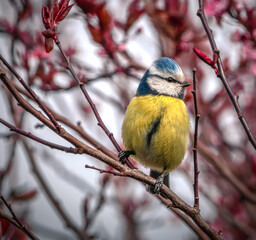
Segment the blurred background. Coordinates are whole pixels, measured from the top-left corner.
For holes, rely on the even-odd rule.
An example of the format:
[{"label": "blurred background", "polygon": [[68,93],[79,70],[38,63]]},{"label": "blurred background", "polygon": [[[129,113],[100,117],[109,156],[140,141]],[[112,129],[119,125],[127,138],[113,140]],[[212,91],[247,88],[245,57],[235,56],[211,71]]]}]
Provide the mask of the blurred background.
[{"label": "blurred background", "polygon": [[[183,70],[187,81],[192,82],[192,68],[196,67],[198,105],[200,114],[198,151],[200,203],[202,217],[217,231],[221,230],[225,239],[255,239],[256,219],[256,159],[255,150],[249,141],[225,89],[213,70],[198,58],[192,48],[199,49],[213,58],[208,39],[197,15],[198,1],[176,0],[111,0],[107,1],[85,0],[77,0],[68,15],[58,26],[57,30],[59,39],[77,74],[84,83],[104,122],[121,146],[121,126],[126,107],[133,96],[144,72],[155,59],[165,56],[175,59]],[[130,179],[100,173],[94,170],[85,168],[85,164],[103,169],[108,168],[103,163],[87,155],[74,155],[51,149],[29,139],[20,140],[19,136],[0,124],[0,192],[11,204],[17,215],[26,222],[40,239],[78,239],[73,230],[67,227],[54,202],[38,177],[40,175],[54,199],[58,201],[68,219],[79,228],[84,229],[94,239],[198,239],[194,232],[181,220],[147,192],[142,184]],[[96,148],[98,143],[116,154],[116,150],[106,135],[98,125],[93,112],[69,73],[65,68],[65,62],[56,45],[50,53],[46,53],[44,36],[40,33],[45,30],[42,20],[41,11],[42,5],[50,6],[51,1],[27,0],[0,0],[0,53],[15,69],[54,113],[59,114],[58,122],[76,137]],[[205,5],[205,12],[219,49],[227,79],[231,87],[239,96],[239,103],[252,132],[256,134],[256,1],[234,0],[206,0]],[[0,117],[24,130],[49,141],[69,147],[71,145],[42,125],[38,120],[18,106],[15,100],[1,82],[0,93]],[[181,166],[172,172],[170,180],[171,189],[187,203],[193,206],[193,162],[192,151],[194,127],[194,110],[191,87],[187,91],[186,103],[189,113],[191,125],[191,135],[186,156]],[[1,235],[8,239],[27,239],[26,235],[1,218]],[[17,85],[19,92],[23,91],[22,87],[9,71],[0,64]],[[134,162],[136,166],[146,174],[149,170]],[[38,106],[34,102],[26,98],[37,110]],[[0,207],[7,212],[1,202]]]}]

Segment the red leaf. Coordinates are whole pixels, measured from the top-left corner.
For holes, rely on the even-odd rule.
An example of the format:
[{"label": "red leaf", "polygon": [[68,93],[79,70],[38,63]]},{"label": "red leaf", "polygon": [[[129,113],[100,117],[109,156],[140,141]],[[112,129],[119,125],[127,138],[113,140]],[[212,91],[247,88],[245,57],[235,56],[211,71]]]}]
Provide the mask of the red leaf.
[{"label": "red leaf", "polygon": [[165,0],[165,9],[168,11],[172,10],[177,11],[178,11],[181,4],[180,1],[174,0]]},{"label": "red leaf", "polygon": [[45,49],[48,54],[53,48],[53,39],[51,38],[45,38]]},{"label": "red leaf", "polygon": [[229,6],[230,2],[229,0],[221,0],[223,1],[217,0],[209,0],[205,2],[205,11],[206,15],[210,16],[214,16],[216,19],[218,24],[220,24],[223,14],[228,11]]},{"label": "red leaf", "polygon": [[194,51],[199,58],[207,64],[211,66],[212,66],[212,61],[207,54],[206,54],[200,50],[195,48],[193,48]]},{"label": "red leaf", "polygon": [[10,224],[7,220],[3,219],[0,219],[0,224],[1,222],[0,226],[1,224],[1,236],[5,236],[6,232],[7,233],[10,226]]},{"label": "red leaf", "polygon": [[57,17],[56,21],[57,23],[61,21],[67,16],[71,9],[75,4],[73,4],[69,6],[66,8],[65,8],[61,11],[60,12]]},{"label": "red leaf", "polygon": [[12,197],[12,200],[17,201],[25,201],[29,200],[33,198],[37,195],[37,191],[36,190],[32,190],[30,191],[19,193],[13,193],[11,197]]},{"label": "red leaf", "polygon": [[59,7],[60,11],[61,11],[68,6],[70,0],[61,0],[59,3]]},{"label": "red leaf", "polygon": [[17,36],[18,35],[20,40],[27,46],[33,44],[32,41],[33,43],[33,38],[31,34],[29,32],[25,31],[18,30],[17,32]]},{"label": "red leaf", "polygon": [[51,8],[51,12],[50,10],[51,14],[51,21],[57,23],[55,20],[56,20],[56,18],[59,13],[59,7],[58,0],[53,0],[53,1]]},{"label": "red leaf", "polygon": [[49,19],[50,16],[49,9],[47,6],[42,6],[42,20],[44,25],[46,29],[50,28],[50,24]]},{"label": "red leaf", "polygon": [[48,29],[43,31],[42,30],[42,35],[47,38],[53,38],[55,36],[56,32],[51,30],[52,29]]},{"label": "red leaf", "polygon": [[140,8],[138,5],[139,1],[137,0],[133,0],[130,5],[128,9],[128,15],[125,27],[125,31],[129,31],[128,30],[133,24],[141,15],[144,11],[144,9]]},{"label": "red leaf", "polygon": [[100,28],[96,27],[91,26],[93,25],[88,24],[88,28],[95,42],[99,43],[100,45],[102,40]]},{"label": "red leaf", "polygon": [[99,19],[100,25],[102,29],[107,30],[111,27],[111,21],[112,19],[108,12],[105,8],[103,4],[102,7],[98,10],[97,14]]},{"label": "red leaf", "polygon": [[23,240],[27,240],[28,238],[26,234],[22,231],[17,228],[12,227],[14,228],[12,231],[11,237],[7,239],[14,239]]},{"label": "red leaf", "polygon": [[23,8],[21,12],[19,12],[19,17],[18,17],[20,21],[26,20],[27,19],[33,15],[33,7],[29,0],[25,0],[23,4]]},{"label": "red leaf", "polygon": [[90,13],[91,14],[96,14],[99,8],[102,4],[98,4],[93,2],[93,0],[76,0],[76,1],[78,5],[83,11],[86,14]]}]

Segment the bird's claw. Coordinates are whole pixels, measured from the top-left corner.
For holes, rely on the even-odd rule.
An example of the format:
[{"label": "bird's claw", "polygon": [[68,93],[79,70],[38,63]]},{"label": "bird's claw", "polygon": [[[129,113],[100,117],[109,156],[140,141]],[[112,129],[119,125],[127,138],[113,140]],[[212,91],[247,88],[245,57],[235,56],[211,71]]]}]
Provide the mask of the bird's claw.
[{"label": "bird's claw", "polygon": [[123,164],[125,164],[126,159],[125,159],[127,156],[126,151],[121,150],[118,155],[119,161]]},{"label": "bird's claw", "polygon": [[159,194],[161,189],[163,185],[163,179],[162,178],[158,178],[156,181],[155,186],[154,184],[154,189],[153,193],[155,194]]}]

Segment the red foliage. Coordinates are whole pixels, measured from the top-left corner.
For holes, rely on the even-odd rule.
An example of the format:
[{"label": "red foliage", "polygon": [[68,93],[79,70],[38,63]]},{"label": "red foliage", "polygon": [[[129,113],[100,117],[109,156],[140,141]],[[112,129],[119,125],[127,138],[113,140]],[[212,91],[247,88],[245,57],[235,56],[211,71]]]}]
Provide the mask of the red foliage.
[{"label": "red foliage", "polygon": [[48,6],[42,6],[42,21],[44,25],[46,30],[45,29],[42,33],[45,38],[45,46],[46,52],[50,52],[53,48],[53,39],[56,38],[56,32],[58,23],[64,19],[68,14],[74,4],[69,5],[70,0],[61,0],[59,3],[58,0],[54,0],[52,3],[50,10]]},{"label": "red foliage", "polygon": [[31,191],[21,192],[22,193],[12,192],[12,193],[10,197],[12,201],[26,201],[31,200],[37,196],[38,192],[37,190],[29,190]]},{"label": "red foliage", "polygon": [[78,5],[83,11],[87,16],[87,25],[90,32],[92,36],[94,41],[102,46],[110,57],[114,59],[115,52],[118,48],[116,43],[115,42],[112,37],[113,23],[113,19],[106,8],[105,3],[98,3],[95,1],[80,0],[76,0],[76,1]]},{"label": "red foliage", "polygon": [[5,236],[8,231],[9,227],[11,227],[12,226],[9,221],[6,220],[2,218],[0,220],[1,226],[1,230],[2,236]]},{"label": "red foliage", "polygon": [[[218,74],[216,67],[218,58],[218,53],[211,53],[208,41],[202,27],[192,17],[197,12],[190,12],[189,6],[193,1],[179,0],[149,1],[147,5],[143,0],[131,0],[127,9],[126,19],[122,20],[115,18],[108,7],[108,1],[86,0],[75,0],[81,10],[76,12],[85,16],[85,24],[93,42],[100,48],[96,52],[105,63],[104,72],[93,71],[89,66],[80,63],[75,57],[77,53],[76,42],[68,42],[71,46],[64,51],[71,59],[80,81],[88,85],[91,75],[107,81],[112,85],[116,93],[115,99],[105,96],[104,101],[117,104],[123,112],[131,97],[131,91],[124,82],[141,76],[140,70],[144,70],[146,66],[140,63],[141,56],[129,49],[126,44],[137,34],[144,34],[144,26],[133,30],[137,21],[143,16],[150,20],[148,22],[153,30],[150,39],[154,37],[156,52],[164,56],[175,58],[182,68],[191,83],[192,67],[197,67],[198,97],[198,105],[201,118],[199,124],[199,139],[208,149],[211,155],[206,155],[199,151],[200,174],[199,183],[202,194],[206,192],[210,202],[214,202],[216,217],[211,216],[210,224],[221,231],[227,239],[237,240],[250,238],[250,229],[254,230],[256,222],[255,211],[255,206],[244,197],[216,167],[210,160],[213,154],[222,161],[224,172],[228,171],[235,176],[240,185],[252,194],[256,194],[256,163],[255,152],[250,145],[246,135],[241,127],[238,119],[233,117],[234,110],[222,85],[214,86],[213,82],[219,80],[207,74],[213,69]],[[51,6],[42,6],[42,19],[45,29],[41,34],[39,29],[35,32],[24,27],[36,15],[31,0],[23,0],[19,6],[15,5],[15,1],[11,1],[16,10],[17,22],[13,23],[8,19],[0,19],[0,33],[9,36],[13,45],[9,52],[14,66],[25,73],[26,79],[31,87],[36,87],[45,92],[61,90],[69,90],[77,85],[74,81],[70,81],[67,87],[56,85],[56,78],[60,73],[65,74],[66,61],[56,53],[55,59],[49,53],[53,48],[54,40],[57,36],[58,23],[66,18],[74,4],[69,5],[70,0],[52,1]],[[256,63],[256,6],[248,6],[247,1],[207,0],[205,4],[205,13],[212,21],[208,22],[214,32],[216,27],[222,30],[224,20],[232,23],[236,29],[231,35],[231,41],[237,44],[236,52],[237,56],[227,56],[222,62],[227,79],[231,87],[239,98],[241,107],[253,133],[256,133],[256,99],[255,95]],[[140,221],[136,217],[143,207],[148,205],[148,198],[136,199],[131,196],[116,197],[118,206],[129,228],[135,232]],[[109,182],[113,182],[118,194],[125,190],[128,182],[126,178],[119,178],[106,173],[101,180],[100,187],[107,188]],[[9,192],[10,198],[17,203],[27,203],[37,195],[38,189],[25,191],[20,194]],[[15,232],[16,239],[24,239],[25,235],[1,218],[2,233],[5,237],[10,230]],[[89,222],[92,210],[90,202],[91,198],[86,196],[83,205],[82,212]],[[185,100],[191,115],[193,114],[191,87],[187,88],[188,93]],[[91,107],[79,99],[81,113],[92,113]],[[224,30],[221,41],[217,41],[217,45],[223,44],[229,50]],[[209,85],[216,87],[215,91],[208,96]],[[143,48],[148,45],[146,33],[143,37]],[[122,36],[119,43],[115,37],[115,30]],[[99,198],[99,204],[108,204],[103,198]],[[212,188],[216,195],[209,197]],[[22,46],[22,52],[17,46],[16,41]],[[248,233],[243,228],[243,224],[249,228]],[[235,60],[235,66],[231,65],[231,60]],[[135,165],[139,167],[138,163],[134,161]],[[190,170],[190,165],[185,167]],[[130,34],[134,30],[135,35]],[[112,79],[112,75],[118,76]],[[111,167],[106,169],[112,171]],[[93,147],[98,148],[98,144]]]},{"label": "red foliage", "polygon": [[144,12],[145,11],[143,7],[140,6],[140,1],[138,0],[133,0],[130,4],[128,10],[128,15],[127,20],[123,27],[124,31],[127,32],[130,28],[139,18]]},{"label": "red foliage", "polygon": [[28,238],[26,234],[22,231],[17,228],[11,224],[6,220],[1,218],[0,221],[1,230],[0,237],[4,237],[5,239],[16,240],[27,240]]},{"label": "red foliage", "polygon": [[219,25],[221,22],[223,14],[227,11],[230,5],[230,1],[231,2],[233,1],[225,0],[207,0],[205,4],[205,12],[208,16],[212,16],[215,17]]}]

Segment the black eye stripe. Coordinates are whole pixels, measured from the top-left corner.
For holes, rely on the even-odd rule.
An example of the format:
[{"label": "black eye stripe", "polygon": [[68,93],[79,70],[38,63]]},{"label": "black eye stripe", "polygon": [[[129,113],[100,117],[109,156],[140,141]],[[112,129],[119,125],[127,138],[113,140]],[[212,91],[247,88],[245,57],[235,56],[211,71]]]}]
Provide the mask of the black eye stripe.
[{"label": "black eye stripe", "polygon": [[166,80],[169,82],[179,83],[179,82],[171,77],[168,77]]},{"label": "black eye stripe", "polygon": [[169,82],[178,83],[180,84],[180,82],[179,82],[173,78],[171,77],[165,78],[156,74],[151,74],[147,75],[150,77],[154,77],[159,78],[165,80]]}]

